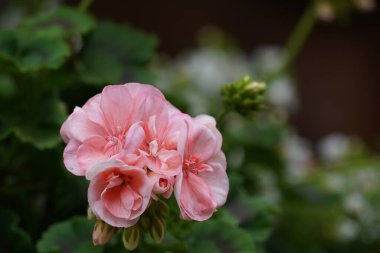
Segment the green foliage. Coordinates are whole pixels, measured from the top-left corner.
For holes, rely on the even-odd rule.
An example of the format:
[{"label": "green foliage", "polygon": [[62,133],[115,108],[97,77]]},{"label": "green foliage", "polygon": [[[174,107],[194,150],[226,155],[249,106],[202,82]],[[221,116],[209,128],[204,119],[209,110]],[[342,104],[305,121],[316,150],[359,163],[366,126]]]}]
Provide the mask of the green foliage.
[{"label": "green foliage", "polygon": [[253,240],[247,232],[229,223],[222,221],[217,221],[211,220],[204,222],[198,223],[194,225],[194,234],[189,246],[189,252],[200,253],[220,253],[225,252],[248,253],[252,253],[256,252]]},{"label": "green foliage", "polygon": [[[70,47],[61,39],[43,34],[35,33],[30,30],[11,30],[9,31],[0,31],[0,65],[3,66],[11,67],[15,70],[21,72],[32,72],[47,69],[58,69],[63,64],[70,54]],[[9,64],[12,66],[7,66]]]},{"label": "green foliage", "polygon": [[115,24],[108,22],[101,22],[96,27],[92,34],[85,45],[84,49],[77,67],[81,78],[84,82],[99,85],[103,85],[106,83],[120,83],[126,80],[135,80],[141,82],[147,82],[151,81],[151,75],[146,69],[146,65],[151,59],[154,52],[157,41],[154,37],[147,35],[129,27]]},{"label": "green foliage", "polygon": [[35,119],[35,123],[30,125],[21,125],[15,128],[14,131],[15,135],[19,138],[20,141],[34,144],[37,148],[41,149],[48,148],[52,148],[56,146],[61,142],[61,138],[57,132],[57,129],[62,123],[67,116],[64,106],[61,103],[57,98],[50,97],[43,101],[34,115]]},{"label": "green foliage", "polygon": [[42,253],[102,253],[102,248],[98,246],[94,246],[90,238],[93,230],[94,222],[89,220],[84,217],[76,217],[66,221],[52,225],[42,236],[41,240],[37,243],[37,253]]},{"label": "green foliage", "polygon": [[0,252],[3,253],[11,252],[14,253],[33,252],[33,248],[32,241],[28,234],[18,226],[19,220],[16,214],[15,214],[9,210],[1,208],[0,211],[0,222],[1,226],[0,235]]},{"label": "green foliage", "polygon": [[46,35],[46,32],[51,32],[51,35],[64,36],[72,36],[78,34],[84,34],[92,30],[95,24],[93,19],[89,15],[84,12],[79,11],[68,7],[61,6],[56,9],[48,12],[43,12],[25,20],[21,23],[21,27],[28,30],[45,35]]},{"label": "green foliage", "polygon": [[56,147],[60,143],[59,128],[67,115],[67,110],[59,97],[65,88],[72,87],[76,91],[83,83],[95,85],[99,87],[111,83],[121,83],[127,80],[144,81],[151,81],[152,75],[146,67],[154,53],[156,42],[155,38],[129,27],[105,22],[95,25],[93,18],[86,13],[69,7],[60,7],[51,11],[38,13],[23,20],[18,30],[6,30],[0,31],[0,82],[0,140],[13,132],[20,141],[33,144],[40,149]]}]

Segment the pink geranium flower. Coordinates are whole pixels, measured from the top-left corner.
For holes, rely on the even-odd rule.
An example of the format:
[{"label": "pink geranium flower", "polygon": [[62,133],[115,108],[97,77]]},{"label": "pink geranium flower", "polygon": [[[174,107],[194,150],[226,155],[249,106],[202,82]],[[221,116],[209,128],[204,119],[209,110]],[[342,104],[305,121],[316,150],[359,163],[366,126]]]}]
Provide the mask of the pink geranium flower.
[{"label": "pink geranium flower", "polygon": [[[137,149],[136,141],[140,141],[146,137],[140,135],[141,138],[135,138],[130,131],[136,131],[136,128],[142,127],[137,121],[143,115],[142,106],[148,97],[154,97],[157,102],[165,104],[172,107],[164,98],[161,92],[153,86],[133,83],[122,85],[114,85],[106,86],[101,93],[90,99],[82,108],[76,107],[74,111],[64,123],[61,129],[61,135],[67,144],[64,153],[64,161],[66,168],[74,174],[84,176],[87,170],[101,161],[105,161],[119,154],[127,143],[134,143],[133,147]],[[131,152],[131,147],[126,147]],[[126,139],[127,135],[132,138]],[[142,132],[137,129],[138,133]]]},{"label": "pink geranium flower", "polygon": [[175,182],[175,178],[173,177],[167,177],[163,175],[152,172],[148,174],[153,186],[152,198],[157,199],[158,199],[157,195],[161,195],[165,198],[168,199],[172,195],[174,182]]},{"label": "pink geranium flower", "polygon": [[216,210],[219,207],[225,203],[229,187],[228,178],[226,172],[226,161],[224,153],[221,151],[222,137],[217,129],[215,119],[209,116],[202,115],[195,118],[186,117],[189,127],[187,139],[183,152],[184,156],[182,172],[176,178],[174,190],[175,196],[181,212],[182,219],[190,219],[200,221],[209,219]]},{"label": "pink geranium flower", "polygon": [[[67,145],[64,151],[64,164],[74,175],[85,176],[90,182],[88,193],[88,200],[92,211],[98,219],[114,227],[129,227],[135,225],[141,215],[148,207],[151,199],[157,200],[160,195],[167,199],[174,193],[183,219],[189,219],[201,221],[210,218],[217,208],[225,203],[229,187],[226,171],[226,159],[221,149],[222,137],[216,126],[215,118],[204,115],[194,118],[182,113],[167,101],[159,90],[152,86],[134,83],[106,86],[101,93],[88,100],[83,107],[77,107],[61,127],[61,135]],[[94,244],[102,244],[110,239],[114,231],[100,225],[94,228]]]},{"label": "pink geranium flower", "polygon": [[99,218],[105,222],[115,227],[130,227],[137,223],[141,214],[146,210],[150,201],[153,185],[147,176],[146,171],[140,168],[126,165],[118,159],[99,163],[86,173],[86,177],[90,182],[88,193],[88,199],[92,212]]},{"label": "pink geranium flower", "polygon": [[182,158],[177,149],[178,142],[183,134],[186,126],[179,111],[171,108],[168,103],[164,103],[157,97],[150,97],[145,100],[143,107],[143,114],[141,120],[144,122],[145,142],[140,148],[140,153],[145,159],[146,164],[149,169],[159,174],[169,177],[177,175],[181,171],[182,163]]}]

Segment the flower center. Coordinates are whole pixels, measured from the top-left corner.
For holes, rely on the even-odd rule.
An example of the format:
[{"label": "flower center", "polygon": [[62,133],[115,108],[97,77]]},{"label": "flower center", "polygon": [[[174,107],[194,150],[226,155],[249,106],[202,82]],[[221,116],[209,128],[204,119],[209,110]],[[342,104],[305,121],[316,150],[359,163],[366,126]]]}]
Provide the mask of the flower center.
[{"label": "flower center", "polygon": [[191,156],[190,158],[185,160],[183,166],[184,175],[186,176],[189,174],[187,173],[192,173],[196,175],[203,171],[209,171],[213,169],[208,165],[204,163],[201,162],[197,157]]},{"label": "flower center", "polygon": [[115,172],[114,172],[108,176],[107,180],[108,184],[108,188],[112,188],[114,187],[128,185],[133,179],[133,177],[129,175],[125,175]]},{"label": "flower center", "polygon": [[197,175],[199,172],[201,168],[201,167],[198,160],[199,160],[198,158],[191,156],[190,158],[185,160],[183,165],[185,177],[190,172]]},{"label": "flower center", "polygon": [[163,178],[160,178],[158,183],[161,188],[166,188],[168,185],[169,184],[167,179]]},{"label": "flower center", "polygon": [[110,157],[116,154],[120,153],[124,145],[125,141],[126,135],[120,126],[119,125],[116,129],[116,130],[115,134],[111,135],[106,137],[107,145],[106,143],[105,149],[109,156]]}]

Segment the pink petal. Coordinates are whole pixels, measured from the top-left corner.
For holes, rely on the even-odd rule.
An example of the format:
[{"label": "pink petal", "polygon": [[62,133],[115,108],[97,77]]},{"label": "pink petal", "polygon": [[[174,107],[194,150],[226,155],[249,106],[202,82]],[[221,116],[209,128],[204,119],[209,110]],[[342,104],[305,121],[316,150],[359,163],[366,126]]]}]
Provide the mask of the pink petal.
[{"label": "pink petal", "polygon": [[196,157],[202,161],[207,161],[217,153],[220,149],[217,138],[210,129],[205,126],[199,124],[193,123],[191,126],[190,135],[188,141],[188,156],[192,156]]},{"label": "pink petal", "polygon": [[166,192],[162,193],[162,196],[167,199],[169,199],[171,196],[173,192],[173,187],[172,186],[170,187],[169,188]]},{"label": "pink petal", "polygon": [[191,219],[186,213],[183,209],[181,202],[181,194],[183,182],[183,178],[184,174],[182,170],[176,177],[176,180],[174,186],[174,194],[178,205],[180,210],[180,217],[185,220],[191,220]]},{"label": "pink petal", "polygon": [[142,97],[153,96],[157,96],[161,98],[162,99],[164,99],[164,96],[161,91],[153,86],[148,84],[132,83],[127,83],[123,85],[128,89],[128,90],[132,96],[133,97],[141,98]]},{"label": "pink petal", "polygon": [[143,203],[142,197],[139,194],[132,190],[133,202],[132,209],[133,211],[137,211],[142,207]]},{"label": "pink petal", "polygon": [[106,146],[107,142],[103,137],[99,136],[93,136],[85,141],[79,148],[77,154],[78,163],[83,170],[86,171],[99,162],[102,161],[109,159],[109,157],[105,151],[104,148]]},{"label": "pink petal", "polygon": [[203,179],[210,188],[216,198],[217,207],[221,206],[226,202],[227,196],[229,189],[229,182],[228,177],[226,173],[226,160],[223,152],[221,150],[215,157],[208,162],[208,164],[213,170],[203,170],[199,173],[199,177]]},{"label": "pink petal", "polygon": [[216,207],[214,201],[214,196],[207,184],[199,177],[189,172],[188,175],[183,177],[180,195],[180,207],[184,214],[184,218],[188,217],[194,220],[203,221],[209,219],[215,211]]},{"label": "pink petal", "polygon": [[151,141],[149,144],[149,148],[150,152],[151,155],[156,156],[158,149],[158,145],[157,140],[153,140],[155,141]]},{"label": "pink petal", "polygon": [[130,116],[132,109],[133,101],[131,96],[127,88],[123,85],[110,85],[103,88],[100,104],[100,108],[102,109],[105,119],[107,125],[107,129],[115,136],[124,130],[129,126]]},{"label": "pink petal", "polygon": [[147,97],[143,105],[144,111],[143,121],[147,122],[147,129],[149,133],[148,137],[151,140],[159,136],[165,137],[169,118],[168,117],[168,112],[166,100],[164,100],[156,96],[151,96]]},{"label": "pink petal", "polygon": [[215,118],[208,115],[202,114],[203,115],[199,115],[194,118],[194,121],[198,123],[206,126],[211,129],[216,127],[216,122]]},{"label": "pink petal", "polygon": [[[168,178],[160,174],[159,174],[152,172],[149,174],[149,178],[154,186],[153,188],[153,192],[156,194],[162,194],[165,198],[169,198],[171,195],[173,191],[173,186],[172,186],[174,179],[174,177],[170,177]],[[163,184],[160,183],[163,182]]]},{"label": "pink petal", "polygon": [[167,177],[178,175],[181,170],[182,166],[182,159],[177,150],[162,150],[158,152],[158,159],[162,162],[160,163],[165,165],[158,169],[159,172]]},{"label": "pink petal", "polygon": [[129,153],[134,153],[141,145],[144,142],[145,138],[145,134],[140,122],[136,122],[138,123],[134,123],[129,129],[126,135],[125,143],[124,147],[124,151],[128,154]]},{"label": "pink petal", "polygon": [[180,117],[184,119],[182,119],[178,121],[178,125],[180,125],[180,131],[178,136],[178,140],[177,147],[178,152],[182,159],[184,159],[185,153],[186,148],[187,150],[188,142],[189,128],[190,128],[189,124],[187,120],[185,120],[185,117]]},{"label": "pink petal", "polygon": [[[86,179],[88,180],[92,180],[99,176],[109,173],[110,173],[115,170],[116,167],[118,170],[129,167],[126,164],[119,160],[108,160],[110,161],[105,161],[97,163],[96,165],[89,170],[86,171]],[[106,177],[104,176],[99,179],[96,180],[102,180]],[[107,182],[104,184],[107,185]]]},{"label": "pink petal", "polygon": [[188,125],[182,113],[180,114],[176,114],[172,116],[171,117],[168,127],[166,135],[164,140],[164,144],[166,149],[177,149],[182,157],[184,152],[185,147],[187,140],[188,129]]},{"label": "pink petal", "polygon": [[102,126],[100,126],[94,122],[88,119],[86,112],[81,108],[77,107],[76,107],[74,111],[67,120],[67,122],[68,126],[63,129],[68,129],[69,133],[69,134],[72,138],[82,142],[88,138],[95,135],[105,135],[105,132]]},{"label": "pink petal", "polygon": [[106,129],[106,126],[103,113],[100,106],[101,98],[101,94],[98,94],[93,97],[89,99],[83,107],[87,114],[87,117],[92,121]]},{"label": "pink petal", "polygon": [[104,221],[110,225],[116,227],[120,227],[125,228],[130,227],[134,225],[138,222],[139,218],[140,217],[132,218],[134,219],[129,219],[119,218],[111,214],[105,207],[103,202],[99,201],[97,201],[92,207],[91,205],[92,210],[96,216],[101,218]]},{"label": "pink petal", "polygon": [[73,139],[68,142],[68,143],[64,150],[63,156],[64,160],[65,167],[72,173],[77,176],[81,176],[85,175],[85,170],[82,169],[79,165],[77,159],[77,151],[79,147],[81,144],[75,140]]},{"label": "pink petal", "polygon": [[147,175],[146,176],[146,171],[137,167],[127,166],[122,168],[121,172],[127,177],[129,177],[133,179],[127,183],[130,188],[132,192],[133,199],[132,212],[130,216],[130,219],[138,218],[144,211],[147,207],[150,201],[152,193],[153,187]]},{"label": "pink petal", "polygon": [[140,195],[146,196],[145,195],[150,195],[151,188],[149,191],[150,186],[148,177],[145,170],[141,168],[133,166],[126,166],[122,168],[121,169],[121,173],[122,173],[126,176],[132,177],[133,179],[129,184],[133,190],[140,193]]},{"label": "pink petal", "polygon": [[130,217],[131,213],[131,208],[133,204],[133,197],[126,186],[118,186],[110,189],[109,189],[102,194],[102,202],[103,200],[105,206],[109,212],[113,215],[118,218],[122,218],[127,219]]}]

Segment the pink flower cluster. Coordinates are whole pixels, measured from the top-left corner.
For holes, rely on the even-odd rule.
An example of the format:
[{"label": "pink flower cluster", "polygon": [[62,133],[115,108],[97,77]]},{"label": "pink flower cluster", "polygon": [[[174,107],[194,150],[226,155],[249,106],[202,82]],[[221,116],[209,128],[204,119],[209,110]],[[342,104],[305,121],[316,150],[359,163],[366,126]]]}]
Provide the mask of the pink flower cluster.
[{"label": "pink flower cluster", "polygon": [[222,137],[216,126],[215,119],[204,114],[193,118],[181,112],[167,101],[159,90],[150,85],[135,83],[128,83],[123,85],[110,85],[105,87],[101,93],[88,100],[83,107],[77,107],[61,127],[61,136],[67,144],[63,155],[66,168],[73,174],[86,177],[90,182],[88,193],[89,204],[94,214],[100,219],[114,227],[130,227],[137,223],[141,215],[159,195],[167,199],[174,193],[183,219],[202,221],[210,218],[217,208],[225,203],[229,187],[226,171],[226,161],[224,153],[221,151]]}]

